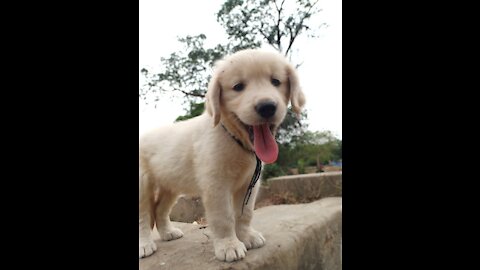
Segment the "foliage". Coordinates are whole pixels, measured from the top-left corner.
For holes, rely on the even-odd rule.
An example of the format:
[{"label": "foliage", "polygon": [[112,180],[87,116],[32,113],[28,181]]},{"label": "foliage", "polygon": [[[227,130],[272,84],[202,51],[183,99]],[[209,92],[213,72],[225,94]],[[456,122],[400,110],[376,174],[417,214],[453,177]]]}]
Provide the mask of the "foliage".
[{"label": "foliage", "polygon": [[204,110],[204,102],[198,103],[191,102],[190,105],[190,106],[187,110],[185,115],[177,117],[175,121],[175,122],[182,121],[198,116],[202,114]]},{"label": "foliage", "polygon": [[281,124],[277,132],[276,139],[279,144],[284,144],[288,145],[289,143],[294,142],[302,138],[304,133],[307,129],[308,125],[304,121],[307,117],[307,112],[305,111],[302,112],[299,118],[297,116],[292,110],[289,106],[286,116],[284,120]]},{"label": "foliage", "polygon": [[204,42],[206,37],[203,33],[195,36],[189,36],[177,39],[183,44],[183,50],[171,53],[169,57],[161,58],[163,72],[156,74],[152,74],[145,68],[142,69],[142,73],[145,77],[147,82],[141,89],[140,96],[147,104],[148,102],[147,95],[158,95],[159,93],[172,92],[177,92],[184,95],[184,103],[189,104],[189,107],[192,102],[201,102],[205,96],[211,74],[210,69],[214,62],[222,57],[226,52],[223,46],[218,45],[214,48],[204,48]]},{"label": "foliage", "polygon": [[297,161],[297,165],[298,173],[300,174],[304,174],[305,172],[305,162],[303,158],[301,158]]},{"label": "foliage", "polygon": [[316,166],[319,170],[322,164],[327,164],[331,161],[342,160],[341,147],[342,141],[338,139],[329,131],[319,132],[305,131],[302,135],[293,137],[293,138],[289,143],[279,144],[279,149],[280,153],[276,163],[281,167],[283,171],[288,173],[290,168],[298,168],[300,174],[305,166]]},{"label": "foliage", "polygon": [[286,173],[281,166],[276,163],[272,163],[274,164],[268,164],[264,165],[262,172],[262,178],[263,180],[279,176],[285,175]]},{"label": "foliage", "polygon": [[[306,34],[313,37],[317,28],[309,26],[309,20],[312,16],[320,11],[317,6],[318,0],[314,1],[302,0],[292,1],[278,0],[227,0],[222,6],[217,15],[217,20],[225,29],[229,37],[231,49],[235,51],[247,48],[259,47],[262,43],[266,43],[270,45],[278,51],[291,58],[292,49],[295,41],[300,34]],[[293,4],[293,6],[287,7],[286,4]]]}]

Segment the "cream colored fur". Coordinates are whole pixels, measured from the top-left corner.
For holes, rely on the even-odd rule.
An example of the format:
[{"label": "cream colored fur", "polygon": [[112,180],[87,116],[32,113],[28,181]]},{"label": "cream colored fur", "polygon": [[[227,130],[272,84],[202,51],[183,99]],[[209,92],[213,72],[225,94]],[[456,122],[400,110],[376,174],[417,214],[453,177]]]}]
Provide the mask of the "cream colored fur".
[{"label": "cream colored fur", "polygon": [[[305,101],[295,69],[279,54],[257,50],[244,50],[236,53],[218,62],[207,93],[206,110],[202,115],[192,119],[156,129],[144,134],[140,140],[139,201],[139,258],[151,255],[157,248],[151,236],[151,231],[155,223],[162,240],[172,240],[182,237],[184,233],[170,224],[169,213],[180,194],[200,195],[206,210],[207,222],[212,231],[215,254],[219,260],[228,262],[241,259],[246,256],[247,249],[262,247],[265,243],[265,238],[250,226],[256,196],[260,183],[256,184],[248,204],[241,216],[242,202],[255,168],[255,155],[239,146],[219,124],[221,123],[250,150],[254,148],[244,124],[257,125],[264,122],[255,110],[255,105],[264,101],[271,101],[277,104],[276,113],[269,122],[277,127],[283,120],[287,111],[287,105],[290,100],[295,113],[299,113]],[[245,84],[245,89],[238,92],[231,88],[241,82]],[[281,86],[275,86],[270,82],[273,77],[281,82]]]}]

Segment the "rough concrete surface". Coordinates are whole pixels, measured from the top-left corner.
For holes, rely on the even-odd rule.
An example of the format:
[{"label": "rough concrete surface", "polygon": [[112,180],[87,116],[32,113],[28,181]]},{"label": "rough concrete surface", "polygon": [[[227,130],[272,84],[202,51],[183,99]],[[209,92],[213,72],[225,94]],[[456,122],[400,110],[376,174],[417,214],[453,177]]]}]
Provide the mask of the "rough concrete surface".
[{"label": "rough concrete surface", "polygon": [[[333,197],[342,196],[342,172],[326,172],[322,173],[308,174],[286,176],[271,178],[268,181],[268,186],[261,186],[255,202],[259,203],[264,200],[267,200],[273,196],[286,197],[291,199],[296,202],[308,202],[327,197]],[[178,199],[177,203],[173,208],[170,214],[171,221],[185,222],[190,223],[203,217],[205,212],[202,202],[200,197],[185,196]]]},{"label": "rough concrete surface", "polygon": [[205,216],[205,211],[200,197],[184,196],[179,198],[176,204],[173,208],[170,214],[170,218],[172,221],[185,222],[190,223],[199,219]]},{"label": "rough concrete surface", "polygon": [[267,240],[266,245],[258,249],[249,250],[246,257],[242,260],[232,263],[220,262],[215,258],[210,230],[200,225],[174,222],[175,226],[183,230],[185,236],[176,240],[167,242],[159,241],[157,231],[153,231],[158,249],[154,254],[149,257],[139,260],[140,270],[166,269],[299,269],[315,269],[334,270],[341,269],[341,227],[342,199],[338,196],[319,200],[308,204],[282,205],[269,206],[255,210],[254,218],[252,222],[254,228],[261,232]]},{"label": "rough concrete surface", "polygon": [[285,176],[272,178],[268,179],[268,192],[270,195],[277,194],[283,194],[287,193],[290,194],[299,200],[309,200],[337,196],[342,196],[342,172],[324,172],[322,173],[308,174]]}]

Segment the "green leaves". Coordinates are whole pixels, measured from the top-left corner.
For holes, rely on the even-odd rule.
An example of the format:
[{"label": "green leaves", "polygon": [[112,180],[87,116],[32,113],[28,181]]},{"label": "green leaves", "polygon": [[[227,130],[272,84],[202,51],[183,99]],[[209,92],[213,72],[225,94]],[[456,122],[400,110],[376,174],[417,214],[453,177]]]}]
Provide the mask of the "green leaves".
[{"label": "green leaves", "polygon": [[188,110],[186,110],[186,114],[182,116],[177,117],[175,121],[176,122],[182,121],[198,116],[202,114],[204,110],[204,102],[199,103],[195,103],[191,102]]},{"label": "green leaves", "polygon": [[211,68],[214,62],[220,58],[225,54],[226,50],[221,44],[215,47],[206,49],[204,46],[204,42],[207,37],[204,33],[199,35],[182,37],[178,39],[185,49],[171,53],[169,57],[161,58],[163,70],[157,74],[150,74],[147,69],[142,69],[142,73],[146,78],[148,84],[141,88],[140,95],[146,95],[154,93],[175,92],[182,94],[184,97],[184,103],[188,104],[202,101],[207,89],[208,81],[211,76]]},{"label": "green leaves", "polygon": [[307,166],[318,166],[321,164],[326,164],[330,161],[337,161],[342,159],[342,141],[337,138],[329,131],[318,132],[304,131],[303,133],[297,136],[293,137],[289,143],[284,143],[279,145],[280,154],[276,164],[281,167],[284,172],[288,172],[290,168],[296,168],[302,171]]}]

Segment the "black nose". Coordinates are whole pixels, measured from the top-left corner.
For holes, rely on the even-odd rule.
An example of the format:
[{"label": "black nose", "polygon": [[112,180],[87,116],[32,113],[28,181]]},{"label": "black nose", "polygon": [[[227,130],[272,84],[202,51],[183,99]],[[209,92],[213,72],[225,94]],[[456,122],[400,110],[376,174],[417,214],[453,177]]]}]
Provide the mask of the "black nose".
[{"label": "black nose", "polygon": [[276,105],[275,103],[271,101],[266,101],[268,102],[262,102],[256,105],[255,108],[258,114],[264,118],[268,118],[274,115],[276,111]]}]

